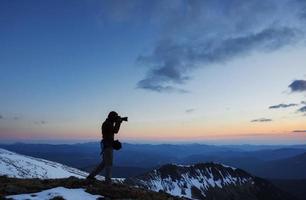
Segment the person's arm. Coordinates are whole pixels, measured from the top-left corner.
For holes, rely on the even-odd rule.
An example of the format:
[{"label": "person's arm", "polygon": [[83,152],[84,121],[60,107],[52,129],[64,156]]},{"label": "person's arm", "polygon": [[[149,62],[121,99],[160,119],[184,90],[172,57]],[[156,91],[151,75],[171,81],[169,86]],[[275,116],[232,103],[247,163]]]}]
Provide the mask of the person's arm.
[{"label": "person's arm", "polygon": [[118,121],[117,123],[116,121],[113,131],[116,135],[119,131],[121,123],[121,121]]}]

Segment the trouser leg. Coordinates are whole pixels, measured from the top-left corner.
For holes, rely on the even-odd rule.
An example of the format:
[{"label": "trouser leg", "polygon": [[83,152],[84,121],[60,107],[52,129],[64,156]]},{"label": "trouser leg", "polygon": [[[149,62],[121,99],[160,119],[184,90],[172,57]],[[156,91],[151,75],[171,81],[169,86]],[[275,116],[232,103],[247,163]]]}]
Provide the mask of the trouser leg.
[{"label": "trouser leg", "polygon": [[103,159],[105,162],[105,178],[106,182],[111,182],[112,172],[113,156],[113,150],[110,146],[110,148],[106,148],[104,151],[104,159]]},{"label": "trouser leg", "polygon": [[97,175],[103,170],[105,166],[104,161],[100,161],[102,162],[90,173],[88,177],[91,178],[93,178]]},{"label": "trouser leg", "polygon": [[105,169],[105,178],[106,182],[111,182],[112,172],[112,166],[106,166]]}]

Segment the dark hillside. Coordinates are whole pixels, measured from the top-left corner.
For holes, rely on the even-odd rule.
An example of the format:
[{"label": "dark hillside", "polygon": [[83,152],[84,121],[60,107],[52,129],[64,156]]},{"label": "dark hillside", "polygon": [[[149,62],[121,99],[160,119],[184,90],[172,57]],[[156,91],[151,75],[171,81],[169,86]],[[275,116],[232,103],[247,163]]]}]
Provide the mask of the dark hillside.
[{"label": "dark hillside", "polygon": [[100,181],[96,181],[90,182],[86,180],[72,177],[64,179],[49,179],[45,180],[35,179],[24,179],[8,178],[4,176],[0,176],[0,199],[5,199],[5,196],[9,195],[29,193],[33,193],[52,188],[61,186],[67,188],[85,188],[87,193],[103,195],[107,199],[114,199],[121,200],[119,199],[142,200],[178,200],[182,198],[170,196],[169,194],[150,191],[144,189],[136,188],[127,185],[121,184],[116,184],[108,185]]}]

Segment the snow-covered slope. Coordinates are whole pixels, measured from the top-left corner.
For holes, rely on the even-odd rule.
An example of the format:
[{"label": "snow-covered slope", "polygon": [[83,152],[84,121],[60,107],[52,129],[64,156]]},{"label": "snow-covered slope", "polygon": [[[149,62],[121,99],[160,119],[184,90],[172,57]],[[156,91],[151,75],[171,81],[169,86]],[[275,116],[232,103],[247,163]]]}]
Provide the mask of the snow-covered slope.
[{"label": "snow-covered slope", "polygon": [[149,173],[143,176],[132,179],[139,185],[151,190],[156,191],[163,191],[173,195],[187,197],[192,199],[192,189],[193,191],[196,187],[204,197],[208,189],[212,187],[217,187],[221,188],[224,186],[232,184],[235,185],[240,185],[251,181],[252,178],[244,175],[240,173],[234,168],[222,165],[216,164],[188,165],[189,166],[171,164],[170,165],[166,165],[157,170],[156,169]]},{"label": "snow-covered slope", "polygon": [[281,195],[282,193],[271,184],[264,180],[253,176],[242,170],[220,164],[212,163],[203,163],[199,164],[186,166],[171,164],[165,165],[158,169],[153,170],[150,172],[139,176],[127,179],[125,183],[155,191],[163,191],[175,196],[181,196],[193,199],[216,199],[220,200],[227,199],[234,199],[238,200],[243,199],[248,199],[257,200],[259,196],[265,197],[265,199],[288,199],[286,195]]},{"label": "snow-covered slope", "polygon": [[6,175],[10,177],[21,178],[38,178],[42,179],[57,178],[64,178],[68,177],[73,176],[80,178],[85,178],[87,175],[87,173],[74,168],[69,167],[58,163],[42,159],[32,157],[18,154],[13,152],[8,151],[0,148],[0,175]]}]

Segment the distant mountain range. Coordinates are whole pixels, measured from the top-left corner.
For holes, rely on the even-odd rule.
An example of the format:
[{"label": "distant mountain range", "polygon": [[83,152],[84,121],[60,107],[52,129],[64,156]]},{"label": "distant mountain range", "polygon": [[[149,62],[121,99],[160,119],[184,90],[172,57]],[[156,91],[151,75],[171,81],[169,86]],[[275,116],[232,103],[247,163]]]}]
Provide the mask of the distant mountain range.
[{"label": "distant mountain range", "polygon": [[306,155],[305,150],[297,149],[279,149],[277,150],[268,150],[249,153],[244,155],[236,156],[229,156],[231,157],[221,155],[209,156],[198,155],[194,155],[189,157],[183,162],[187,164],[202,162],[218,162],[237,167],[241,168],[256,175],[264,178],[273,179],[306,179]]},{"label": "distant mountain range", "polygon": [[288,179],[305,179],[306,177],[306,153],[303,153],[289,158],[278,160],[272,161],[258,169],[257,174],[261,176],[269,178]]},{"label": "distant mountain range", "polygon": [[[122,150],[115,152],[114,169],[114,176],[119,177],[127,177],[136,175],[168,163],[184,164],[185,165],[203,162],[215,162],[222,163],[242,169],[264,178],[279,179],[283,178],[290,179],[306,179],[306,171],[304,166],[306,165],[305,155],[306,151],[306,145],[277,146],[239,145],[233,145],[221,146],[197,144],[175,145],[165,144],[161,145],[139,144],[130,144],[124,143]],[[29,144],[18,143],[7,145],[0,145],[0,147],[19,153],[30,156],[37,157],[57,162],[83,170],[89,171],[100,162],[100,147],[99,143],[90,143],[66,145],[34,144]]]},{"label": "distant mountain range", "polygon": [[166,192],[175,196],[180,196],[194,199],[211,200],[215,199],[218,200],[230,200],[228,199],[242,200],[292,200],[296,198],[280,190],[267,181],[253,176],[242,170],[222,165],[223,164],[207,163],[204,164],[198,164],[187,166],[177,165],[171,164],[165,165],[158,169],[155,169],[149,172],[139,176],[126,179],[125,182],[129,184],[155,191],[161,191]]}]

